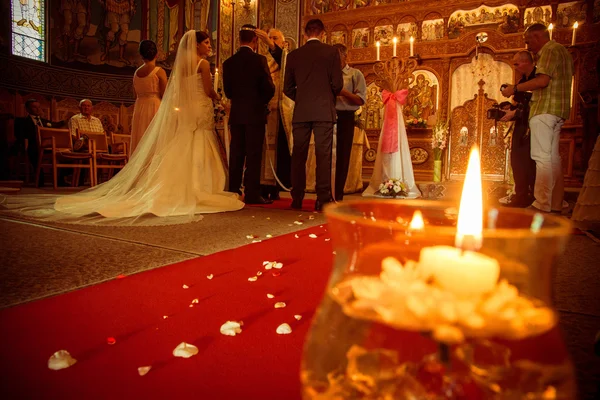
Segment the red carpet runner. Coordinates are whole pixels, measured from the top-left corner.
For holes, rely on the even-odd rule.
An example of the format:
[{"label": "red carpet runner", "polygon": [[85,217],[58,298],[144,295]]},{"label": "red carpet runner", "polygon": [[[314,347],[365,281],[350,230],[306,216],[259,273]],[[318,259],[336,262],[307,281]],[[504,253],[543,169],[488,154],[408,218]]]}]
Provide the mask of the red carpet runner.
[{"label": "red carpet runner", "polygon": [[[0,311],[1,342],[0,347],[0,397],[6,399],[21,398],[68,399],[299,399],[300,395],[299,371],[303,344],[314,311],[321,299],[332,265],[332,251],[325,225],[298,232],[299,238],[291,234],[115,280],[59,296]],[[78,363],[67,369],[54,371],[47,368],[47,360],[56,350],[68,350]],[[182,340],[199,347],[199,354],[189,359],[175,358],[171,352]],[[244,322],[243,332],[235,337],[221,335],[218,328],[228,320]],[[267,260],[283,262],[279,277],[264,269],[262,262]],[[286,321],[294,331],[288,335],[277,335],[275,329]],[[139,377],[137,367],[152,365],[148,375]],[[286,302],[287,308],[275,309],[274,304],[279,301]],[[258,272],[264,271],[255,283],[247,280]],[[112,346],[106,342],[111,336],[117,340]],[[294,314],[302,314],[301,321],[294,319]],[[309,238],[310,232],[319,235],[316,239]],[[275,294],[275,299],[267,299],[267,293]],[[189,306],[196,297],[199,303]],[[206,279],[209,274],[215,275],[212,280]]]}]

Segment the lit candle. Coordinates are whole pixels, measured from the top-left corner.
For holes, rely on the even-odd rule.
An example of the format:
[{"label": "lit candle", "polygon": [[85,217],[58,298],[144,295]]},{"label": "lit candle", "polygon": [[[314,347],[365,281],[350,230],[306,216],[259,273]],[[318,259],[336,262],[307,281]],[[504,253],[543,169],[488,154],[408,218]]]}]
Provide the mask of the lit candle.
[{"label": "lit candle", "polygon": [[396,57],[397,55],[397,38],[395,37],[393,37],[393,57]]},{"label": "lit candle", "polygon": [[497,283],[500,271],[499,264],[495,259],[476,252],[481,246],[482,240],[483,217],[482,208],[482,191],[479,154],[477,149],[473,149],[470,156],[460,205],[455,243],[457,247],[445,246],[426,247],[421,250],[419,264],[435,281],[442,289],[451,292],[460,297],[476,296],[493,290]]},{"label": "lit candle", "polygon": [[415,231],[422,231],[424,228],[424,222],[423,217],[421,211],[417,210],[414,214],[409,226],[410,230]]},{"label": "lit candle", "polygon": [[551,22],[548,27],[549,35],[550,40],[552,40],[553,29],[553,25]]},{"label": "lit candle", "polygon": [[576,40],[576,30],[578,27],[578,22],[575,22],[573,26],[572,42],[572,46],[575,46]]},{"label": "lit candle", "polygon": [[215,69],[214,80],[214,88],[215,92],[217,91],[218,87],[218,81],[219,77],[218,68]]},{"label": "lit candle", "polygon": [[409,40],[410,44],[410,57],[413,57],[414,55],[414,38],[412,35]]},{"label": "lit candle", "polygon": [[376,44],[376,60],[379,61],[380,61],[380,41],[377,41]]}]

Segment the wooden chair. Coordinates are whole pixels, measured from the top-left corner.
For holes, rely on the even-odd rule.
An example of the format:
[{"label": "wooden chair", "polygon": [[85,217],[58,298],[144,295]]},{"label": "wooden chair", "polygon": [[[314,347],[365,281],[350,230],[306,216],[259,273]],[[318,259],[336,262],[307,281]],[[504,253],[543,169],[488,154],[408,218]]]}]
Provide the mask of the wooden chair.
[{"label": "wooden chair", "polygon": [[131,134],[123,134],[111,133],[111,154],[126,154],[128,163],[131,151]]},{"label": "wooden chair", "polygon": [[[108,140],[105,133],[78,131],[78,136],[87,135],[90,141],[94,143],[92,151],[92,156],[94,160],[95,170],[96,177],[95,175],[96,184],[99,180],[98,173],[99,169],[108,169],[109,171],[108,179],[112,178],[115,169],[120,169],[124,167],[128,160],[127,145],[125,142],[122,146],[116,146],[125,150],[119,152],[109,149]],[[114,141],[112,147],[115,148]],[[116,135],[120,137],[124,135]]]},{"label": "wooden chair", "polygon": [[[90,172],[90,185],[94,187],[96,183],[95,176],[95,166],[92,151],[94,144],[91,140],[88,152],[73,152],[72,137],[68,129],[58,129],[38,127],[38,135],[39,153],[38,166],[36,172],[36,182],[39,182],[39,175],[43,167],[52,167],[53,173],[53,184],[55,191],[58,186],[58,176],[57,169],[64,168],[74,169],[76,172],[73,177],[72,186],[75,186],[78,181],[78,177],[81,169],[88,169]],[[51,155],[51,163],[42,163],[44,155]],[[70,161],[73,163],[61,163],[61,161]]]}]

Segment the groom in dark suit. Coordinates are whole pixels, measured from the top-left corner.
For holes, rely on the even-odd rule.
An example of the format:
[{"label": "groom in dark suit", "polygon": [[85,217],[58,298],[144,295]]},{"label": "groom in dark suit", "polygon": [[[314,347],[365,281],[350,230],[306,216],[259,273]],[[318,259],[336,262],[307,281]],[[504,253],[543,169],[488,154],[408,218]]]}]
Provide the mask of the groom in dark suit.
[{"label": "groom in dark suit", "polygon": [[314,133],[316,161],[316,185],[317,199],[314,210],[320,211],[324,204],[331,201],[331,177],[333,126],[336,120],[336,99],[343,87],[343,78],[339,50],[320,41],[324,30],[323,22],[317,18],[308,21],[305,28],[306,44],[288,55],[284,81],[284,93],[296,102],[292,122],[293,127],[292,180],[292,208],[301,210],[306,184],[306,164],[311,133]]},{"label": "groom in dark suit", "polygon": [[231,100],[231,110],[229,119],[231,135],[229,170],[229,191],[240,193],[244,163],[245,159],[246,167],[244,178],[245,203],[250,204],[268,204],[273,202],[263,198],[260,193],[260,176],[267,110],[267,106],[274,93],[275,88],[271,77],[266,58],[256,53],[257,43],[256,27],[249,25],[244,25],[241,29],[239,36],[241,46],[237,52],[223,63],[223,82],[225,95]]}]

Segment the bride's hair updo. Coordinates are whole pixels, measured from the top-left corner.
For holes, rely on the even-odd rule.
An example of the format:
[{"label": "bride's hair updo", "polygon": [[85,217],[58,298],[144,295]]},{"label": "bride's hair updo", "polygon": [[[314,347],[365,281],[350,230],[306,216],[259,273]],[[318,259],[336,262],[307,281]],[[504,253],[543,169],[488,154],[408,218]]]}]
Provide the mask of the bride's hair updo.
[{"label": "bride's hair updo", "polygon": [[209,38],[209,35],[206,33],[202,31],[196,31],[196,41],[198,44],[204,41]]}]

